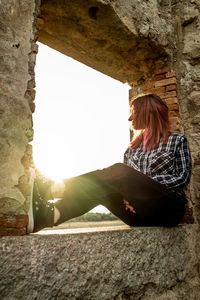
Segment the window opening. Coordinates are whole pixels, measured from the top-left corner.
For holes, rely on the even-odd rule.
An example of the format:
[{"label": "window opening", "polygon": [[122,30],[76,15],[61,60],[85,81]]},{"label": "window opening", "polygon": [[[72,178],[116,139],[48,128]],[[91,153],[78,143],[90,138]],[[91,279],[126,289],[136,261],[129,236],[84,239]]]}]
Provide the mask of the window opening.
[{"label": "window opening", "polygon": [[[115,163],[123,161],[123,154],[129,142],[128,105],[128,85],[120,82],[66,56],[40,43],[39,44],[39,52],[37,57],[36,72],[36,110],[33,115],[34,127],[33,156],[36,167],[42,174],[55,180],[59,180],[79,175],[87,172],[106,167]],[[100,208],[100,211],[105,211],[105,209]]]}]

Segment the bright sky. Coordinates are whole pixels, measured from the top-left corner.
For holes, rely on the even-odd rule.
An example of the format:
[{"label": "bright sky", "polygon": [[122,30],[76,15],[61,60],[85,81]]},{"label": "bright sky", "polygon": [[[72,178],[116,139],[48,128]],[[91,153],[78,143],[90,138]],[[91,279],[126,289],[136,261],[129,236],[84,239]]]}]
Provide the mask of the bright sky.
[{"label": "bright sky", "polygon": [[[33,154],[36,167],[46,176],[58,181],[62,179],[83,174],[83,173],[106,167],[115,163],[123,161],[123,154],[129,143],[128,100],[128,86],[78,62],[44,45],[39,43],[39,52],[37,56],[36,71],[36,110],[33,115],[34,129]],[[106,212],[100,207],[98,211]]]}]

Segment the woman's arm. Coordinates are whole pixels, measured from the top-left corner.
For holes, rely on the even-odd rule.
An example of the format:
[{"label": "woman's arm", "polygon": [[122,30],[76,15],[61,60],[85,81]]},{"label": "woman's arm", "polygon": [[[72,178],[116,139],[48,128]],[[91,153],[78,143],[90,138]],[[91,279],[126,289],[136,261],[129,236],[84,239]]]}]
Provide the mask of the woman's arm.
[{"label": "woman's arm", "polygon": [[175,175],[168,174],[158,175],[154,176],[153,179],[162,183],[163,184],[165,184],[168,188],[172,189],[173,188],[181,188],[185,189],[189,183],[190,181],[192,166],[190,151],[188,142],[185,136],[182,136],[180,142],[177,147],[177,149],[175,153],[176,161],[176,168]]}]

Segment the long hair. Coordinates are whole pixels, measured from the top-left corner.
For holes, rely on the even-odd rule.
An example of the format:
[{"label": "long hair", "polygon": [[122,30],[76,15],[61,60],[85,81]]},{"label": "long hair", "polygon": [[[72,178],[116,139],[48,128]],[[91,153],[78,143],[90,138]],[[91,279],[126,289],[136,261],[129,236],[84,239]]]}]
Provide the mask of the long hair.
[{"label": "long hair", "polygon": [[129,147],[130,149],[134,149],[142,145],[144,151],[149,151],[158,147],[161,139],[162,138],[163,143],[167,143],[170,132],[170,127],[168,115],[168,107],[160,97],[154,94],[149,94],[137,98],[132,102],[133,114],[129,119],[134,120],[135,130],[140,129],[139,134],[134,135]]}]

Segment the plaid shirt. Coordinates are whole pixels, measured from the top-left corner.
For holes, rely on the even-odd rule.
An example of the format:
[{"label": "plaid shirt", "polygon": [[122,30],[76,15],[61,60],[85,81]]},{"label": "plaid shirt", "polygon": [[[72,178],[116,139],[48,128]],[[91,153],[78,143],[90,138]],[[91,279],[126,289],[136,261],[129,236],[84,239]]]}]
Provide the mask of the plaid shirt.
[{"label": "plaid shirt", "polygon": [[163,144],[161,140],[159,146],[159,147],[155,149],[148,152],[142,150],[142,146],[138,148],[134,149],[127,149],[124,155],[124,163],[145,174],[164,185],[169,189],[177,192],[181,194],[185,192],[186,188],[190,181],[192,167],[189,146],[186,138],[184,134],[178,133],[174,133],[169,136],[167,144]]}]

